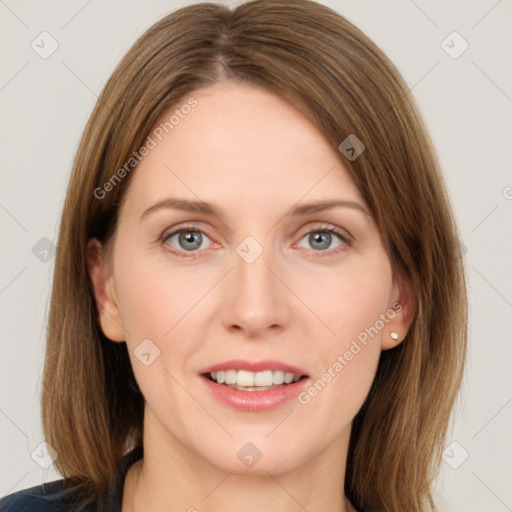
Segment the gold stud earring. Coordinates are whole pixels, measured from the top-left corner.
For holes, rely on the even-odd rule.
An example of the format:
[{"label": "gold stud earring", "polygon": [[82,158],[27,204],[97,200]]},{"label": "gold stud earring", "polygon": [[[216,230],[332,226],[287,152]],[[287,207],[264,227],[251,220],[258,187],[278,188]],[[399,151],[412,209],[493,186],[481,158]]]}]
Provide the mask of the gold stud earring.
[{"label": "gold stud earring", "polygon": [[398,333],[394,331],[393,330],[390,334],[390,337],[394,340],[398,340]]}]

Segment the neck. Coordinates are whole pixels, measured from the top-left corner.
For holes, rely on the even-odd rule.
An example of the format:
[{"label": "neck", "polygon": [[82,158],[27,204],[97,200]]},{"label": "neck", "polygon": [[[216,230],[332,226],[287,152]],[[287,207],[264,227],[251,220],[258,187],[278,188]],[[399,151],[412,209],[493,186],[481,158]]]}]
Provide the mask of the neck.
[{"label": "neck", "polygon": [[318,512],[326,510],[344,512],[353,510],[343,493],[345,469],[350,427],[323,451],[304,463],[286,472],[274,473],[264,470],[257,473],[239,473],[213,465],[198,454],[191,451],[176,439],[155,420],[146,410],[144,432],[144,458],[133,465],[126,476],[123,498],[122,512],[141,512],[145,510],[173,512],[219,512],[232,512],[241,510],[255,512],[263,509],[267,512]]}]

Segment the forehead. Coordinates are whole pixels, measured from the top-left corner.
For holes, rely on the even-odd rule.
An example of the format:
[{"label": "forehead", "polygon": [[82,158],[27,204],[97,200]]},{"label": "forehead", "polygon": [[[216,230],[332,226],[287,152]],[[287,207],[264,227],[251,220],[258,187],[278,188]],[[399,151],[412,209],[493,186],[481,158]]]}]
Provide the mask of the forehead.
[{"label": "forehead", "polygon": [[[155,145],[142,160],[136,169],[125,202],[139,210],[150,201],[170,195],[234,205],[238,202],[244,209],[257,209],[285,203],[289,206],[299,201],[306,195],[309,200],[324,198],[326,194],[362,201],[358,190],[344,167],[341,155],[312,123],[292,105],[277,95],[259,87],[227,81],[195,92],[163,114],[152,131]],[[179,109],[191,96],[197,102],[194,108]]]}]

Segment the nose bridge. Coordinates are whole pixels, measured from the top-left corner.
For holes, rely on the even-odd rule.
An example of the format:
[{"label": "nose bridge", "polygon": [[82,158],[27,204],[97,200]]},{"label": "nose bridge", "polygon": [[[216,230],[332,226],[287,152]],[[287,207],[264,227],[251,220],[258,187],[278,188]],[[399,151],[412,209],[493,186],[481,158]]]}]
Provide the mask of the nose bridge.
[{"label": "nose bridge", "polygon": [[229,285],[228,299],[225,304],[224,317],[224,322],[228,328],[236,326],[253,335],[263,333],[266,329],[271,327],[282,326],[287,322],[288,312],[285,295],[280,287],[280,283],[269,269],[275,266],[276,257],[269,244],[265,247],[253,237],[247,237],[236,248],[234,256],[233,269]]}]

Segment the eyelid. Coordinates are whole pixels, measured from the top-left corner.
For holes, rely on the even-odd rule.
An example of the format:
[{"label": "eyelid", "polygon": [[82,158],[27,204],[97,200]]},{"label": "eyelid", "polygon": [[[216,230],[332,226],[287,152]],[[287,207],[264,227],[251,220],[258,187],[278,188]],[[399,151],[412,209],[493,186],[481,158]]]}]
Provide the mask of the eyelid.
[{"label": "eyelid", "polygon": [[317,226],[312,227],[310,226],[306,228],[301,228],[298,233],[302,233],[301,238],[306,235],[312,232],[330,231],[336,233],[340,236],[343,236],[348,239],[354,240],[353,236],[346,228],[342,228],[336,225],[328,223],[323,222],[319,222]]},{"label": "eyelid", "polygon": [[164,241],[173,235],[179,232],[184,231],[199,232],[206,235],[212,240],[214,239],[209,235],[207,231],[196,224],[190,223],[186,223],[184,224],[179,224],[170,228],[166,229],[161,236]]}]

